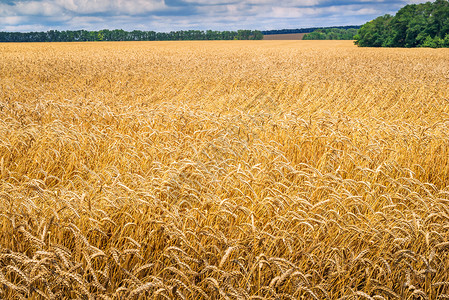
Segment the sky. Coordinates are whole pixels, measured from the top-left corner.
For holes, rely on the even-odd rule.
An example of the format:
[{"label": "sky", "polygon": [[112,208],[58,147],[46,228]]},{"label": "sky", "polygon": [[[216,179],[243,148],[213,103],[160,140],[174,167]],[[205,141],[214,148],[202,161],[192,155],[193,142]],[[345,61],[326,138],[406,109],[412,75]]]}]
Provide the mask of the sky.
[{"label": "sky", "polygon": [[180,30],[221,30],[254,29],[263,30],[352,25],[360,25],[381,15],[394,13],[406,4],[427,2],[416,0],[345,0],[341,1],[327,0],[192,0],[0,0],[0,31],[17,31],[22,32],[56,30],[77,30],[81,29],[92,30],[110,29],[139,30],[149,30],[161,32],[166,32]]}]

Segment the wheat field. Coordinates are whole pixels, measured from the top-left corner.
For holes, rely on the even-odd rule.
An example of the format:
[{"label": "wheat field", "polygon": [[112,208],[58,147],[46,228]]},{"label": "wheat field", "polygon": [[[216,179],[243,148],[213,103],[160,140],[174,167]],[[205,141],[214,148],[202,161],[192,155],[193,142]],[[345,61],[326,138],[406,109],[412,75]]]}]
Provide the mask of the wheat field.
[{"label": "wheat field", "polygon": [[449,299],[449,49],[359,49],[349,41],[221,41],[217,42],[155,42],[0,44],[0,299],[437,299]]}]

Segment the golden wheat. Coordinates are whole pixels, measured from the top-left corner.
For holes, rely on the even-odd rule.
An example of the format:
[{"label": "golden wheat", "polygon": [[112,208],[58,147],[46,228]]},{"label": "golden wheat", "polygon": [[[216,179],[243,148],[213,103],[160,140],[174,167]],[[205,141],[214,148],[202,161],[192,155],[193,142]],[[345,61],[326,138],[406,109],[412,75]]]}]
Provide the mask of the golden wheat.
[{"label": "golden wheat", "polygon": [[345,41],[237,41],[233,42],[179,42],[0,44],[0,253],[0,298],[63,299],[147,299],[448,299],[449,141],[449,53],[447,49],[360,49]]}]

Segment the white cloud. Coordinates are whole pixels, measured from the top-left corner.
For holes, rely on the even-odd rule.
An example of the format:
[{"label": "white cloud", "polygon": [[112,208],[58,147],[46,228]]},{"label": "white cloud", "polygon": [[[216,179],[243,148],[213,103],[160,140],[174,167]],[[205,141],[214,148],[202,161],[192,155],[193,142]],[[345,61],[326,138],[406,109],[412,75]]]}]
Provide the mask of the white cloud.
[{"label": "white cloud", "polygon": [[24,20],[24,18],[20,16],[7,16],[0,18],[0,24],[9,25],[20,25]]},{"label": "white cloud", "polygon": [[225,0],[184,0],[183,2],[192,4],[203,5],[226,5],[234,3],[242,2],[246,2],[245,1],[241,1]]},{"label": "white cloud", "polygon": [[142,14],[167,9],[164,0],[134,0],[130,1],[120,0],[45,0],[41,1],[20,1],[12,5],[4,4],[0,4],[0,16],[5,16],[14,14],[25,15],[48,16],[55,16],[64,12],[73,14],[74,15],[78,14],[89,15],[105,13],[105,14],[118,15],[131,15]]},{"label": "white cloud", "polygon": [[47,31],[48,29],[48,27],[44,25],[30,24],[32,25],[7,25],[3,27],[2,31],[11,32],[32,32]]},{"label": "white cloud", "polygon": [[301,1],[295,0],[287,0],[275,2],[272,0],[246,0],[245,3],[260,5],[266,4],[267,5],[272,5],[288,7],[300,7],[315,6],[323,3],[327,1],[319,0],[299,0]]},{"label": "white cloud", "polygon": [[112,0],[55,0],[60,6],[70,11],[75,13],[88,14],[103,13],[120,14],[140,14],[163,9],[166,8],[165,4],[163,0],[136,0],[132,1]]},{"label": "white cloud", "polygon": [[411,4],[416,4],[428,2],[429,0],[424,1],[422,0],[407,0],[403,2],[406,2],[404,3]]},{"label": "white cloud", "polygon": [[381,12],[374,8],[363,8],[361,9],[355,10],[351,13],[354,15],[373,15],[377,14],[381,15]]},{"label": "white cloud", "polygon": [[50,1],[31,1],[29,2],[21,2],[17,3],[14,7],[14,11],[19,14],[28,15],[54,16],[60,14],[62,11],[60,7],[54,3]]},{"label": "white cloud", "polygon": [[312,9],[299,8],[283,7],[273,7],[272,12],[272,16],[275,18],[297,18],[301,17],[306,13],[310,14],[311,13],[316,14],[316,11]]}]

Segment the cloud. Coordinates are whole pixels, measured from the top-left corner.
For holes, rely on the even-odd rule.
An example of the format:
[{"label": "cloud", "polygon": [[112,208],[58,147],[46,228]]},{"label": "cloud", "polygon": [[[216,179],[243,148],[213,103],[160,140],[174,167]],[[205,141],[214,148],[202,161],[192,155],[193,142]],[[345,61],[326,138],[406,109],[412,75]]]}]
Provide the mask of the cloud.
[{"label": "cloud", "polygon": [[238,1],[220,0],[185,0],[182,2],[194,5],[205,5],[209,6],[218,5],[226,5],[239,3],[242,1]]},{"label": "cloud", "polygon": [[54,3],[58,5],[62,8],[70,12],[77,14],[90,14],[103,13],[116,14],[133,15],[146,13],[164,9],[166,8],[163,0],[135,0],[131,1],[115,0],[54,0]]},{"label": "cloud", "polygon": [[22,21],[23,23],[24,18],[20,16],[5,16],[4,18],[3,16],[0,22],[1,22],[5,24],[12,25],[20,25]]},{"label": "cloud", "polygon": [[393,14],[404,5],[412,3],[421,3],[426,1],[406,0],[287,0],[281,1],[263,0],[108,0],[0,0],[0,31],[27,31],[29,27],[34,30],[74,30],[78,29],[97,30],[105,28],[113,29],[118,28],[129,30],[133,29],[163,31],[198,29],[228,30],[245,29],[274,29],[325,26],[353,25],[362,24],[380,15],[388,13]]},{"label": "cloud", "polygon": [[51,16],[55,16],[61,13],[62,11],[60,7],[51,2],[45,1],[30,1],[28,2],[19,2],[14,6],[14,10],[17,14],[30,15],[38,15],[46,17]]}]

